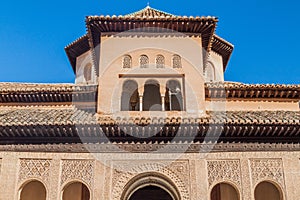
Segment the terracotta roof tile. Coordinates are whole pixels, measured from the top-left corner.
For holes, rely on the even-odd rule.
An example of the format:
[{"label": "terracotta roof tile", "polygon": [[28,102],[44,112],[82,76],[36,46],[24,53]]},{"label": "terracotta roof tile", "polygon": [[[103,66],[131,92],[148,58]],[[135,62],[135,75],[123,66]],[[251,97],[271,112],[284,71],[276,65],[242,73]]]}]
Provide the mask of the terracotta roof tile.
[{"label": "terracotta roof tile", "polygon": [[177,16],[163,11],[162,11],[152,8],[149,6],[145,7],[145,8],[135,12],[125,15],[125,17],[153,17],[151,18],[160,17],[175,17]]},{"label": "terracotta roof tile", "polygon": [[93,114],[88,112],[71,107],[61,106],[62,107],[45,107],[44,108],[38,107],[0,107],[0,126],[12,126],[35,125],[64,125],[85,124],[91,124],[96,123],[96,119]]},{"label": "terracotta roof tile", "polygon": [[220,37],[215,34],[213,38],[212,46],[212,50],[219,54],[223,57],[223,69],[225,72],[226,67],[228,63],[234,48],[234,45],[230,43],[224,39]]},{"label": "terracotta roof tile", "polygon": [[31,83],[22,83],[4,82],[0,82],[0,93],[9,92],[26,92],[35,91],[33,92],[42,91],[73,91],[74,89],[74,84],[63,83],[59,84],[51,84]]},{"label": "terracotta roof tile", "polygon": [[47,84],[25,83],[0,83],[0,105],[6,105],[10,104],[27,106],[32,103],[41,105],[45,103],[45,104],[54,103],[68,103],[75,102],[83,100],[86,102],[96,102],[96,95],[98,86],[96,85],[58,84]]},{"label": "terracotta roof tile", "polygon": [[247,84],[236,82],[207,82],[205,84],[206,94],[206,98],[273,98],[271,99],[280,98],[284,98],[296,100],[300,100],[300,84]]},{"label": "terracotta roof tile", "polygon": [[143,117],[129,118],[125,118],[117,117],[119,118],[104,117],[102,116],[98,117],[94,114],[69,106],[56,107],[26,107],[28,108],[20,107],[0,107],[0,126],[32,125],[60,125],[67,124],[65,125],[74,124],[101,124],[103,125],[116,124],[178,124],[183,123],[190,124],[208,124],[206,123],[228,124],[296,124],[300,125],[300,112],[288,111],[240,111],[218,112],[207,112],[207,115],[199,118],[184,118],[178,117],[162,118],[158,117],[148,118]]}]

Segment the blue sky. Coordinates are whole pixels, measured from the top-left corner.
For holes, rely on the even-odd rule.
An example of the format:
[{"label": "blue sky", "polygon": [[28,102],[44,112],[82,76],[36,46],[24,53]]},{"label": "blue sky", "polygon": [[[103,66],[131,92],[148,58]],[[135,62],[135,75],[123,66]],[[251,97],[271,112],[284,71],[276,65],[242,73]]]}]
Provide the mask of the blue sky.
[{"label": "blue sky", "polygon": [[205,15],[217,16],[219,20],[217,34],[234,44],[235,48],[229,64],[225,73],[225,80],[249,83],[275,83],[300,84],[299,50],[300,44],[300,17],[299,13],[300,5],[299,1],[260,0],[244,1],[232,0],[196,1],[188,0],[184,1],[180,0],[108,0],[104,1],[98,0],[60,0],[42,1],[30,0],[26,1],[16,0],[1,1],[0,6],[0,82],[74,82],[74,75],[64,51],[64,47],[79,37],[85,34],[85,16],[90,15],[125,14],[133,12],[143,8],[150,2],[150,6],[173,14],[190,16]]}]

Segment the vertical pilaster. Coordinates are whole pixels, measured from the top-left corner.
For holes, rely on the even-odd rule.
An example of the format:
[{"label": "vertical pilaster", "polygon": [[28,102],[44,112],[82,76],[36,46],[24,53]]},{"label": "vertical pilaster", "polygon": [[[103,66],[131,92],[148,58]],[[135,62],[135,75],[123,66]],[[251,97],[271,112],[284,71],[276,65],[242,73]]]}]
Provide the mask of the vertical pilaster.
[{"label": "vertical pilaster", "polygon": [[251,181],[251,177],[249,165],[249,161],[247,157],[245,155],[245,158],[243,158],[240,160],[241,168],[241,179],[242,187],[241,196],[241,200],[252,200],[254,196],[252,193]]},{"label": "vertical pilaster", "polygon": [[18,199],[18,189],[20,189],[15,187],[17,187],[18,173],[18,158],[16,153],[15,153],[7,152],[9,153],[4,153],[1,164],[0,187],[0,199],[3,200],[9,200]]}]

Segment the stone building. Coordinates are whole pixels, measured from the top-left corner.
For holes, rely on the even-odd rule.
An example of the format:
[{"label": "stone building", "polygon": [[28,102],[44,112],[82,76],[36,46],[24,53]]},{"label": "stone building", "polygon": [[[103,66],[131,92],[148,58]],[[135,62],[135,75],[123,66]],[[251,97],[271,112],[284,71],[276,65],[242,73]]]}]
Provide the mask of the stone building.
[{"label": "stone building", "polygon": [[76,77],[76,84],[54,84],[0,83],[0,200],[89,200],[207,200],[298,200],[300,195],[300,155],[299,134],[300,113],[299,108],[300,92],[299,85],[249,84],[224,81],[224,73],[234,46],[214,33],[218,20],[214,17],[195,17],[177,16],[157,10],[148,6],[140,11],[123,16],[88,16],[86,20],[87,34],[69,45],[65,49]]}]

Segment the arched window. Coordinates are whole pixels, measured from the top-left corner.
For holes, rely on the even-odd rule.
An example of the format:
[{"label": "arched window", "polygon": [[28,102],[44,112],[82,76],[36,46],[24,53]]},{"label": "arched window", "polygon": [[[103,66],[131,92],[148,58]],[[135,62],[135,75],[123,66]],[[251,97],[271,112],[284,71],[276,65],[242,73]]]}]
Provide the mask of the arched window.
[{"label": "arched window", "polygon": [[139,109],[139,101],[138,86],[137,82],[132,80],[128,80],[123,83],[121,101],[121,111],[138,111]]},{"label": "arched window", "polygon": [[140,67],[143,68],[147,68],[149,64],[149,60],[148,56],[145,55],[141,55],[140,58]]},{"label": "arched window", "polygon": [[166,111],[182,111],[183,109],[183,100],[181,86],[178,80],[171,80],[167,82],[166,88],[165,101]]},{"label": "arched window", "polygon": [[157,55],[156,60],[156,64],[157,68],[163,68],[165,64],[165,59],[163,55]]},{"label": "arched window", "polygon": [[130,55],[125,55],[123,58],[123,68],[131,68],[132,64],[132,59]]},{"label": "arched window", "polygon": [[273,184],[269,182],[265,181],[263,181],[256,186],[255,191],[255,200],[282,200],[282,193],[278,187],[277,187]]},{"label": "arched window", "polygon": [[63,191],[63,200],[90,200],[90,194],[89,190],[86,185],[80,182],[75,182],[66,186]]},{"label": "arched window", "polygon": [[211,193],[211,200],[239,200],[239,196],[238,193],[234,187],[229,184],[225,183],[220,183],[216,185],[215,185],[212,190]]},{"label": "arched window", "polygon": [[92,71],[92,66],[93,65],[89,64],[85,66],[84,69],[84,77],[86,82],[92,81],[91,80],[92,73],[91,75]]},{"label": "arched window", "polygon": [[208,62],[206,67],[205,68],[204,72],[205,72],[206,81],[209,81],[210,82],[215,80],[215,69],[212,63],[210,62]]},{"label": "arched window", "polygon": [[158,82],[154,80],[149,80],[145,83],[144,87],[143,102],[143,110],[146,111],[161,111],[162,109],[162,105],[160,91],[160,86]]},{"label": "arched window", "polygon": [[174,68],[181,68],[182,66],[181,61],[181,57],[178,55],[173,55],[172,61],[173,67]]},{"label": "arched window", "polygon": [[20,195],[20,200],[31,200],[35,199],[42,200],[46,200],[46,189],[44,185],[39,181],[34,180],[26,184],[22,189]]}]

